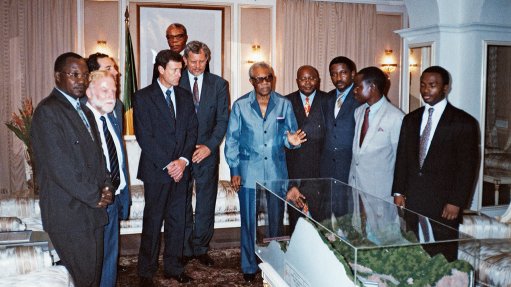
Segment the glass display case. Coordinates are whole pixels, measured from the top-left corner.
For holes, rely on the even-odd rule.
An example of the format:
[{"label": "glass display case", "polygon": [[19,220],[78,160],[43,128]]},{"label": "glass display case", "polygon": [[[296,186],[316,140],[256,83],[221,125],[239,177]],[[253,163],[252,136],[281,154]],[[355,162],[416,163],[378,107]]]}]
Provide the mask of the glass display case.
[{"label": "glass display case", "polygon": [[[266,281],[272,286],[474,286],[476,277],[474,270],[479,256],[479,241],[452,228],[404,208],[400,208],[389,202],[372,196],[334,179],[304,179],[300,180],[282,180],[257,183],[256,200],[257,222],[256,239],[256,253],[262,261],[261,268]],[[446,258],[454,258],[449,262]]]}]

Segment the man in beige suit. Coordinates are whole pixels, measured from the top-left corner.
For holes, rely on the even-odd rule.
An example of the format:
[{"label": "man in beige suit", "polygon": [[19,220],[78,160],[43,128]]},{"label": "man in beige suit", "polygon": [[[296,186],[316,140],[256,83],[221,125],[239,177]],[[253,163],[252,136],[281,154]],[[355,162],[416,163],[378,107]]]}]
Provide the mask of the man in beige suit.
[{"label": "man in beige suit", "polygon": [[[381,70],[375,67],[368,67],[359,71],[354,79],[354,91],[355,97],[362,105],[355,110],[355,134],[353,142],[353,154],[349,177],[349,185],[367,194],[354,197],[356,201],[361,198],[364,206],[363,210],[359,210],[361,205],[355,203],[355,209],[363,213],[367,219],[366,233],[372,241],[383,243],[389,238],[382,234],[393,233],[389,230],[399,227],[388,225],[389,221],[397,223],[397,213],[395,207],[389,203],[393,201],[391,194],[397,147],[401,125],[404,113],[388,101],[383,92],[386,85],[387,77]],[[374,198],[375,196],[389,202],[388,204]]]}]

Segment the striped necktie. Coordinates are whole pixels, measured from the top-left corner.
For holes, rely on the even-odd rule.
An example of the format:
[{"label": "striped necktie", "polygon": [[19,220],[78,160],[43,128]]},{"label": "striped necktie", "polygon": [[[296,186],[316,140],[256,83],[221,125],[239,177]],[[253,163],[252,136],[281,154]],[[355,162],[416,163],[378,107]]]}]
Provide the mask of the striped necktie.
[{"label": "striped necktie", "polygon": [[110,165],[110,174],[112,183],[115,191],[119,187],[120,183],[120,177],[119,164],[118,157],[114,141],[108,127],[105,116],[101,116],[100,119],[103,123],[103,131],[108,150],[109,161]]},{"label": "striped necktie", "polygon": [[176,116],[173,103],[171,97],[172,91],[169,89],[168,89],[165,94],[166,94],[165,98],[167,102],[168,107],[170,111],[173,120],[174,119],[175,121]]}]

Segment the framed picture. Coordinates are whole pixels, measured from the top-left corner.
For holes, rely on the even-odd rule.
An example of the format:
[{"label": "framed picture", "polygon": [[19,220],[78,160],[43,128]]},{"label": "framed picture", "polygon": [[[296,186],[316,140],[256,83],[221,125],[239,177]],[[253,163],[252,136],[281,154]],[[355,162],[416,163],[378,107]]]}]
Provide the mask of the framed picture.
[{"label": "framed picture", "polygon": [[186,27],[188,36],[188,41],[198,40],[204,43],[211,49],[211,59],[209,64],[210,72],[222,76],[223,34],[224,9],[220,7],[174,6],[166,5],[150,6],[140,5],[138,8],[138,35],[140,67],[140,81],[141,87],[145,87],[151,83],[154,61],[157,54],[160,50],[169,49],[166,38],[166,30],[169,25],[173,23],[181,23]]}]

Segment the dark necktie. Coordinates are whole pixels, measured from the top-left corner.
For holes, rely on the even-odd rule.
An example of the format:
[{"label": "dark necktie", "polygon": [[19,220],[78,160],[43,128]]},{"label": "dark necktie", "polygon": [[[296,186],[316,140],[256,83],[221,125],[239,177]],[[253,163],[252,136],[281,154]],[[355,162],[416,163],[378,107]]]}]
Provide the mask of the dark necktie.
[{"label": "dark necktie", "polygon": [[362,145],[364,139],[366,134],[369,127],[369,115],[370,109],[368,106],[365,111],[364,118],[363,122],[360,136],[359,147]]},{"label": "dark necktie", "polygon": [[196,77],[194,77],[193,94],[193,102],[194,100],[195,111],[197,112],[199,105],[200,100],[199,96],[198,81],[197,83],[198,78]]},{"label": "dark necktie", "polygon": [[168,107],[170,111],[172,119],[174,119],[174,121],[176,117],[173,103],[171,97],[172,90],[168,89],[165,94],[166,94],[165,98],[167,102]]},{"label": "dark necktie", "polygon": [[423,215],[418,215],[419,219],[419,225],[422,231],[425,243],[430,241],[429,227],[428,226],[426,217],[422,216]]},{"label": "dark necktie", "polygon": [[119,187],[120,183],[120,178],[119,165],[117,153],[115,145],[111,134],[108,128],[105,116],[101,116],[100,118],[103,123],[103,131],[108,150],[108,153],[110,165],[110,174],[112,183],[115,191]]},{"label": "dark necktie", "polygon": [[80,102],[77,102],[76,105],[75,109],[76,109],[83,122],[87,129],[93,141],[94,141],[94,137],[93,137],[90,125],[81,106]]},{"label": "dark necktie", "polygon": [[430,136],[432,125],[432,116],[434,109],[435,108],[429,108],[428,113],[429,113],[427,121],[427,123],[420,138],[420,147],[419,154],[420,168],[422,168],[425,158],[427,154],[427,147]]}]

